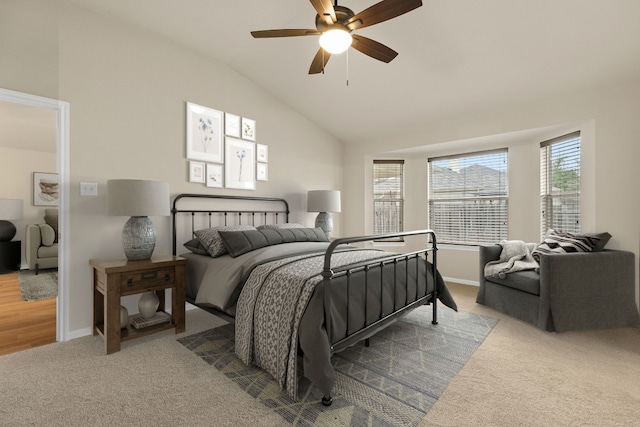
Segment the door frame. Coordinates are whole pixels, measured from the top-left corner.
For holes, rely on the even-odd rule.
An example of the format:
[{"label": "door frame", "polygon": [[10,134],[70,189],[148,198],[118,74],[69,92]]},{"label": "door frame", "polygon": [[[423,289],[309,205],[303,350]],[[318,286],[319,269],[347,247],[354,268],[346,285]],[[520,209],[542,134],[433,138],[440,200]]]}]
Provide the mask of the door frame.
[{"label": "door frame", "polygon": [[70,215],[69,208],[69,103],[67,102],[16,91],[0,88],[0,100],[30,106],[51,109],[56,111],[56,168],[59,175],[59,237],[58,292],[56,308],[56,341],[66,341],[70,339],[69,326],[69,306],[68,279],[69,267],[68,262],[69,258],[68,251]]}]

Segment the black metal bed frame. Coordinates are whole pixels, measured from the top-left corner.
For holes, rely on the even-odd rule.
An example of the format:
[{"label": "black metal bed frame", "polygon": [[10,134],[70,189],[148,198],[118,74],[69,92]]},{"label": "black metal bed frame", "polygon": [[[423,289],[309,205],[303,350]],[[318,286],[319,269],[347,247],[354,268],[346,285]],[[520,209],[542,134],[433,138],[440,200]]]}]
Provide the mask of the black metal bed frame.
[{"label": "black metal bed frame", "polygon": [[[325,325],[332,354],[363,340],[368,346],[368,337],[382,329],[402,315],[419,306],[431,303],[433,312],[432,323],[437,325],[437,290],[436,286],[437,258],[437,245],[435,233],[431,230],[419,230],[406,232],[342,238],[337,238],[331,242],[325,253],[323,270]],[[359,330],[351,331],[347,322],[347,336],[336,340],[331,335],[332,313],[332,280],[338,277],[346,276],[347,295],[349,295],[350,278],[353,273],[364,271],[365,279],[365,289],[368,289],[369,273],[372,269],[380,269],[380,281],[382,281],[384,268],[394,268],[394,299],[396,292],[396,273],[399,263],[403,263],[407,270],[405,275],[407,279],[404,285],[408,290],[409,284],[409,260],[421,258],[428,259],[431,253],[433,292],[428,292],[429,268],[424,268],[425,290],[424,295],[418,295],[418,262],[415,262],[416,270],[416,282],[414,299],[410,302],[408,292],[405,292],[406,298],[401,308],[396,309],[396,301],[393,302],[394,311],[380,314],[378,320],[367,324]],[[180,194],[174,199],[171,210],[173,231],[173,254],[177,255],[177,214],[191,214],[191,235],[193,235],[195,224],[195,216],[199,214],[208,216],[208,225],[212,226],[211,215],[221,215],[225,225],[229,216],[236,216],[239,224],[248,216],[247,224],[255,225],[257,215],[262,223],[266,223],[269,217],[273,219],[272,223],[276,223],[284,216],[283,222],[288,222],[290,212],[288,204],[285,199],[275,198],[196,194]],[[395,254],[353,266],[331,269],[331,258],[338,246],[369,241],[426,234],[429,238],[430,244],[427,248],[407,253]],[[215,199],[253,201],[260,203],[274,202],[283,206],[282,208],[266,210],[256,209],[178,209],[178,203],[185,198],[199,199]],[[229,320],[233,320],[229,315],[208,307],[201,307],[218,315],[222,315]],[[324,396],[321,402],[328,407],[332,401],[331,396]],[[366,300],[364,318],[368,320]],[[349,302],[347,297],[346,305],[348,313]],[[380,305],[382,309],[382,291]],[[365,298],[369,292],[365,291]]]}]

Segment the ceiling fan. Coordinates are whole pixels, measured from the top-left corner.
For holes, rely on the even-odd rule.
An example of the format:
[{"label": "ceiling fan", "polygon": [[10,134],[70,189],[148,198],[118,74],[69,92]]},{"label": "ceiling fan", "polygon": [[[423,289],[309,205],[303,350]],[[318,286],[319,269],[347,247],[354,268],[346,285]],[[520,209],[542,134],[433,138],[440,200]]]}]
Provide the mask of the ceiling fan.
[{"label": "ceiling fan", "polygon": [[376,41],[360,35],[353,34],[353,31],[389,20],[422,6],[422,0],[384,0],[356,14],[348,8],[343,6],[338,6],[337,1],[333,5],[331,0],[309,0],[317,13],[315,21],[316,29],[282,29],[255,31],[250,32],[254,38],[309,36],[319,35],[321,45],[312,62],[308,74],[317,74],[323,71],[332,53],[342,53],[351,46],[362,53],[380,61],[388,63],[398,55],[396,51]]}]

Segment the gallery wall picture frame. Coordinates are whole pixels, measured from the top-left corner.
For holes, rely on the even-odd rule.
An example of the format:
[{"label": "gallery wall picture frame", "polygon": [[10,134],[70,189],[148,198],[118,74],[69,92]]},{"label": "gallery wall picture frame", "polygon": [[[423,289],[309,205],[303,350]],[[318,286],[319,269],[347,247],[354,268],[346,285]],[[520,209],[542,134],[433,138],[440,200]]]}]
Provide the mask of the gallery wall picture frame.
[{"label": "gallery wall picture frame", "polygon": [[256,168],[256,177],[257,181],[268,181],[268,165],[265,163],[257,163]]},{"label": "gallery wall picture frame", "polygon": [[225,135],[233,137],[240,138],[241,134],[241,120],[240,116],[228,113],[225,113]]},{"label": "gallery wall picture frame", "polygon": [[189,161],[189,182],[200,183],[205,183],[205,163],[196,161]]},{"label": "gallery wall picture frame", "polygon": [[208,163],[206,166],[206,187],[221,188],[223,187],[223,165],[219,164],[214,164]]},{"label": "gallery wall picture frame", "polygon": [[242,139],[253,141],[256,141],[256,124],[255,120],[249,119],[242,116],[242,136],[241,134]]},{"label": "gallery wall picture frame", "polygon": [[225,188],[231,188],[247,190],[255,190],[255,143],[241,140],[236,138],[226,137],[225,142]]},{"label": "gallery wall picture frame", "polygon": [[258,162],[267,163],[268,161],[268,146],[261,144],[256,144],[256,161]]},{"label": "gallery wall picture frame", "polygon": [[210,108],[189,102],[186,105],[187,114],[186,119],[186,155],[187,159],[208,162],[223,163],[223,112]]},{"label": "gallery wall picture frame", "polygon": [[33,206],[57,206],[59,199],[59,181],[58,174],[56,173],[33,172]]}]

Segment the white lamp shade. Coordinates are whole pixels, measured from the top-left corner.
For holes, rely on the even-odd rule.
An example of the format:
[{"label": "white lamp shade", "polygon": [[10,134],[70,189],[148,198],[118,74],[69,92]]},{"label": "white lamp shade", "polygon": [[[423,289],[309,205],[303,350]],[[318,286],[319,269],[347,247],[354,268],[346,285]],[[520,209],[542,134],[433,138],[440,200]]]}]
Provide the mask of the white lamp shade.
[{"label": "white lamp shade", "polygon": [[23,217],[23,199],[0,199],[0,220],[21,220]]},{"label": "white lamp shade", "polygon": [[308,192],[307,207],[307,212],[341,212],[341,202],[340,191],[334,190],[314,190]]},{"label": "white lamp shade", "polygon": [[107,214],[113,216],[168,216],[170,213],[170,200],[169,187],[168,183],[146,180],[117,179],[107,181]]}]

